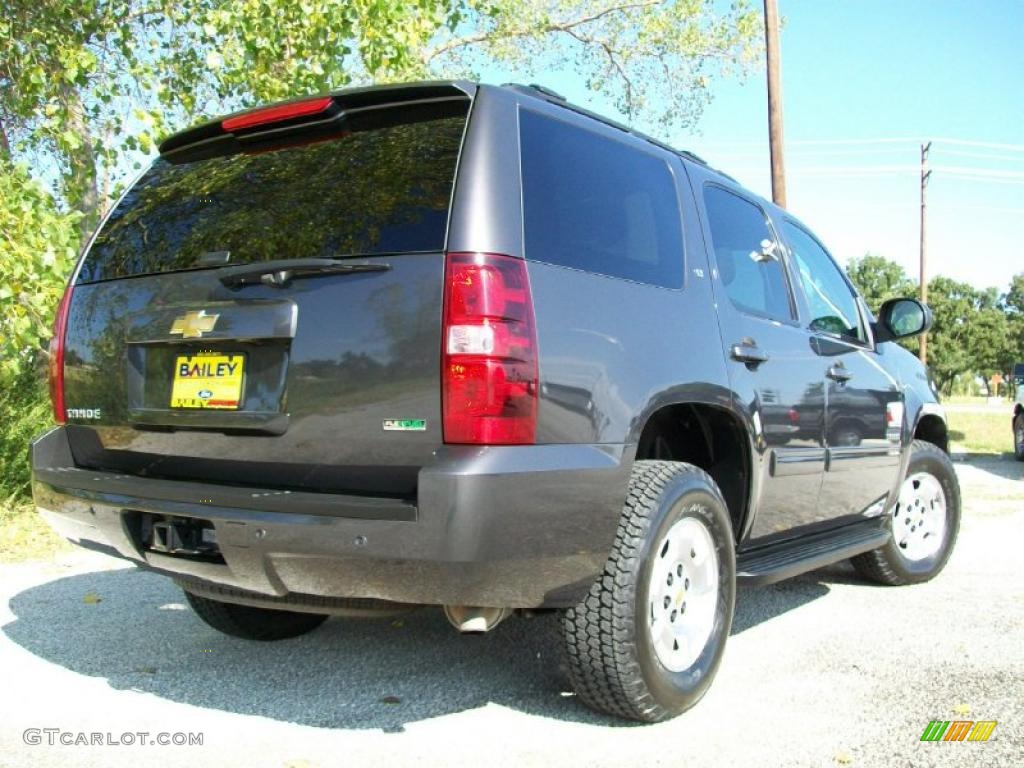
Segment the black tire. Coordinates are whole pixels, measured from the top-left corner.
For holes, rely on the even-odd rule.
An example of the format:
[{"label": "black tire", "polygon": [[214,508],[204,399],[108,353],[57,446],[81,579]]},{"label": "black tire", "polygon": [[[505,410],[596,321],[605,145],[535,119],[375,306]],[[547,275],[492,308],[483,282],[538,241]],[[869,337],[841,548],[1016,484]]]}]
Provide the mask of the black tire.
[{"label": "black tire", "polygon": [[[732,529],[726,504],[713,478],[690,464],[664,461],[636,461],[633,469],[629,490],[612,550],[603,572],[581,603],[565,612],[562,623],[570,683],[582,701],[598,711],[647,723],[668,719],[693,706],[706,693],[719,666],[732,623],[735,600],[735,559]],[[718,558],[718,593],[711,633],[697,659],[687,668],[675,673],[660,663],[651,637],[647,612],[654,547],[675,523],[687,517],[696,517],[709,532]]]},{"label": "black tire", "polygon": [[1014,447],[1015,458],[1019,461],[1024,461],[1024,411],[1016,415],[1013,421]]},{"label": "black tire", "polygon": [[194,611],[207,625],[229,636],[258,641],[271,641],[297,637],[314,630],[327,619],[328,615],[261,608],[224,602],[197,595],[185,590],[187,600]]},{"label": "black tire", "polygon": [[[915,440],[912,445],[912,451],[907,470],[907,478],[919,473],[931,473],[939,482],[945,495],[946,511],[946,522],[943,541],[937,551],[929,557],[915,561],[906,558],[897,542],[893,538],[884,546],[855,557],[851,561],[859,573],[866,578],[881,584],[895,586],[925,582],[935,577],[944,567],[953,549],[959,529],[961,506],[959,483],[952,463],[948,455],[935,445],[921,440]],[[897,501],[890,512],[890,526],[895,515],[901,513]]]}]

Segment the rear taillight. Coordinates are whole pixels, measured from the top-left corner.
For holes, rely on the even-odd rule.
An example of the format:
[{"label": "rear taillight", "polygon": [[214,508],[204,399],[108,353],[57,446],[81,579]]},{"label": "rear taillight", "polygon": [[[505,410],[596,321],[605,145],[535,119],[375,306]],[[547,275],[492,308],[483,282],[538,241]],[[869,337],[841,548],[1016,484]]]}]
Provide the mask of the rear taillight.
[{"label": "rear taillight", "polygon": [[478,253],[449,253],[446,258],[442,367],[443,430],[445,443],[494,445],[529,444],[535,442],[538,390],[538,360],[534,313],[525,260],[506,256]]},{"label": "rear taillight", "polygon": [[55,317],[52,336],[49,347],[49,386],[54,419],[57,424],[62,425],[66,423],[66,413],[64,393],[64,373],[65,339],[72,294],[72,286],[68,285],[59,303]]}]

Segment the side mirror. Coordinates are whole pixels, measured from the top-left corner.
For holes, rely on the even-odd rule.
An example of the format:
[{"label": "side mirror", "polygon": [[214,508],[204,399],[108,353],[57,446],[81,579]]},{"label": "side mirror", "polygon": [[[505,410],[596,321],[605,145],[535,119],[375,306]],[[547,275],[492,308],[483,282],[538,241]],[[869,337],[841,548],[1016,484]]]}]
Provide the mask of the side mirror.
[{"label": "side mirror", "polygon": [[872,325],[876,342],[880,343],[922,334],[931,328],[933,320],[932,313],[928,306],[915,299],[907,298],[899,298],[885,301],[880,309],[878,321]]}]

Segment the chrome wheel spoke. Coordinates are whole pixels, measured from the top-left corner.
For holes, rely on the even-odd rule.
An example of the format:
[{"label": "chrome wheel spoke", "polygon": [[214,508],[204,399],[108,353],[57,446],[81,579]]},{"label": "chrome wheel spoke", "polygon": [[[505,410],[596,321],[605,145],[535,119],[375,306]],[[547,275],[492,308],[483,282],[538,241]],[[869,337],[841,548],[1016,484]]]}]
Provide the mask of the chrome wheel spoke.
[{"label": "chrome wheel spoke", "polygon": [[941,484],[936,477],[928,473],[920,472],[908,477],[901,486],[892,519],[892,535],[903,556],[909,561],[920,561],[932,556],[942,547],[946,531],[946,496]]},{"label": "chrome wheel spoke", "polygon": [[671,526],[653,551],[650,574],[648,612],[650,635],[658,660],[671,671],[680,671],[691,666],[704,650],[713,629],[718,596],[719,564],[713,538],[703,522],[695,518],[684,518]]}]

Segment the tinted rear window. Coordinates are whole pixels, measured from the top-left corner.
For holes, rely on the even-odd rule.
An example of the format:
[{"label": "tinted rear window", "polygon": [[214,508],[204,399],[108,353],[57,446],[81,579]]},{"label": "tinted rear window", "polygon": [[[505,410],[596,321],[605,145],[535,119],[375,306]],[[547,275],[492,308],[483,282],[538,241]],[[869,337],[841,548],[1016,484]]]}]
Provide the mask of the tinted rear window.
[{"label": "tinted rear window", "polygon": [[442,250],[445,240],[450,200],[467,107],[459,101],[439,115],[436,107],[427,113],[408,107],[374,111],[388,114],[386,119],[362,121],[355,131],[342,124],[343,131],[326,140],[254,153],[239,153],[183,164],[158,159],[121,201],[95,240],[80,272],[79,283],[204,266],[215,253],[229,251],[231,264],[280,259]]},{"label": "tinted rear window", "polygon": [[527,258],[675,289],[682,285],[684,264],[681,223],[674,179],[667,163],[658,157],[615,140],[524,109],[520,112],[525,248]]}]

